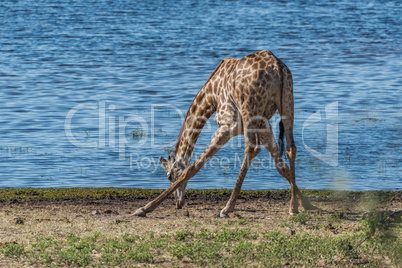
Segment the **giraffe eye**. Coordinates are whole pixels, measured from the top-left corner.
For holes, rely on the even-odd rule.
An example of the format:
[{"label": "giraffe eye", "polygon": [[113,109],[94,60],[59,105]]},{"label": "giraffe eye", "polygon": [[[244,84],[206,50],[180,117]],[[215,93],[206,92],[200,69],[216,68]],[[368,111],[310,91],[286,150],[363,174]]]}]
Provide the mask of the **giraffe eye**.
[{"label": "giraffe eye", "polygon": [[176,178],[180,177],[181,173],[182,175],[182,170],[179,168],[173,168],[171,172],[172,173],[174,178]]}]

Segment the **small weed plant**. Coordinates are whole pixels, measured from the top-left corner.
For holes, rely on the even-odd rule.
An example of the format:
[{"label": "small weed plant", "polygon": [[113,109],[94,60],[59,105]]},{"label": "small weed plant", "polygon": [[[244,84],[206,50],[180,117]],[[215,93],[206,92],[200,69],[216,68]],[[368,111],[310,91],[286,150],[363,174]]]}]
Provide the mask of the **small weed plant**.
[{"label": "small weed plant", "polygon": [[302,225],[304,225],[310,220],[310,216],[309,213],[303,212],[300,213],[295,215],[290,218],[291,221],[298,223]]},{"label": "small weed plant", "polygon": [[145,133],[142,129],[136,128],[138,129],[134,129],[131,133],[132,137],[135,138],[141,138],[147,135]]},{"label": "small weed plant", "polygon": [[25,253],[25,246],[17,243],[9,243],[4,246],[1,251],[4,255],[6,257],[19,257]]}]

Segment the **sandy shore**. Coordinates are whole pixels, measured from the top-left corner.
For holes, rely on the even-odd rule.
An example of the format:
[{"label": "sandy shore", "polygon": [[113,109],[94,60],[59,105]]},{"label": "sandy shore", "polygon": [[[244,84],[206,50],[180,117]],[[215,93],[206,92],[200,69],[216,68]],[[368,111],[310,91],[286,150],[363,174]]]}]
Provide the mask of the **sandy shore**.
[{"label": "sandy shore", "polygon": [[[61,198],[46,199],[42,198],[22,200],[14,198],[2,199],[0,209],[0,265],[9,266],[46,266],[50,265],[63,266],[110,266],[129,267],[133,265],[180,266],[220,266],[263,265],[284,266],[291,265],[334,266],[346,264],[377,266],[393,265],[391,256],[384,255],[384,251],[376,253],[374,243],[363,242],[373,248],[360,246],[353,258],[346,256],[341,260],[338,253],[304,260],[286,255],[276,258],[249,257],[240,259],[233,263],[237,255],[230,256],[232,247],[248,241],[257,247],[264,242],[268,234],[273,231],[278,232],[287,239],[293,239],[290,234],[296,238],[300,235],[321,236],[327,239],[350,238],[349,247],[354,248],[359,240],[356,235],[364,232],[361,221],[363,214],[369,210],[386,211],[402,209],[402,192],[383,193],[369,192],[332,192],[329,196],[323,195],[309,196],[310,201],[321,210],[304,212],[300,206],[301,214],[292,218],[288,213],[290,194],[285,191],[249,194],[240,197],[230,219],[219,219],[215,217],[228,200],[228,193],[194,193],[186,198],[186,205],[182,210],[176,210],[173,197],[166,200],[153,212],[148,214],[145,218],[132,217],[131,213],[151,200],[155,196],[95,197],[65,196]],[[205,230],[218,235],[226,230],[245,230],[254,234],[254,238],[246,237],[239,240],[230,240],[231,246],[226,243],[221,245],[223,252],[219,253],[220,258],[210,261],[204,257],[185,252],[181,255],[171,249],[185,243],[210,243],[199,236]],[[134,258],[126,259],[117,250],[112,253],[104,251],[111,239],[123,239],[125,234],[137,237],[138,240],[149,239],[144,245],[152,245],[166,236],[174,240],[166,243],[165,247],[148,249],[149,259]],[[93,246],[87,253],[87,261],[77,262],[74,258],[80,258],[80,249],[75,249],[73,256],[63,254],[82,240],[95,235],[100,236],[96,243],[99,247]],[[43,249],[45,257],[38,249],[38,237],[56,242]],[[188,241],[177,240],[177,235],[185,231],[189,232],[194,240]],[[121,260],[110,261],[105,254],[112,254],[113,258],[120,256]],[[79,238],[74,243],[69,240],[72,233]],[[204,250],[221,242],[217,242],[199,250]],[[400,237],[400,225],[397,233]],[[257,249],[253,256],[258,256]],[[16,247],[20,245],[20,253]]]}]

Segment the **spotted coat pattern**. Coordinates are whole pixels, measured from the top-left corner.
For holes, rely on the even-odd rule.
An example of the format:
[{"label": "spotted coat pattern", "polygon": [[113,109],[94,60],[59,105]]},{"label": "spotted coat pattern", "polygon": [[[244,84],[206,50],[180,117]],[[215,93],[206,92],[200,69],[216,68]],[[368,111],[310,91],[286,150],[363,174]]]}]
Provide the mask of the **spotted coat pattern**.
[{"label": "spotted coat pattern", "polygon": [[[278,172],[287,179],[291,187],[290,214],[298,213],[298,205],[296,194],[300,198],[305,209],[314,209],[315,207],[302,195],[295,182],[295,164],[296,148],[293,137],[294,107],[292,74],[286,65],[271,52],[267,50],[261,50],[239,59],[235,58],[226,58],[221,62],[195,97],[189,109],[178,136],[175,150],[167,160],[159,158],[166,170],[171,186],[158,197],[144,207],[137,210],[133,215],[138,216],[143,216],[152,211],[168,196],[174,192],[176,199],[176,205],[179,209],[184,203],[184,192],[188,180],[195,175],[206,162],[226,143],[233,137],[237,135],[245,135],[245,148],[243,162],[232,194],[226,205],[218,215],[220,217],[227,217],[234,209],[236,200],[240,192],[241,186],[251,163],[260,151],[260,143],[268,150],[275,161]],[[219,126],[210,144],[201,156],[190,165],[194,147],[201,131],[210,116],[216,112],[215,120]],[[283,124],[287,147],[286,151],[289,159],[290,169],[281,156],[269,120],[278,110]]]}]

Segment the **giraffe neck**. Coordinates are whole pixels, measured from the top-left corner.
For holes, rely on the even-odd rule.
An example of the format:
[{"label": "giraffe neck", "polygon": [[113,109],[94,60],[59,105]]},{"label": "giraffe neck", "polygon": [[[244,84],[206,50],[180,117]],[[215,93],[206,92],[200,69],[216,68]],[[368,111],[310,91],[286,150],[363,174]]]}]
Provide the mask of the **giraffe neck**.
[{"label": "giraffe neck", "polygon": [[201,89],[196,96],[190,106],[186,116],[181,127],[181,129],[177,139],[175,152],[176,160],[182,162],[186,166],[188,166],[191,160],[195,144],[204,126],[213,113],[216,111],[217,104],[217,100],[212,88],[212,84],[208,81]]}]

